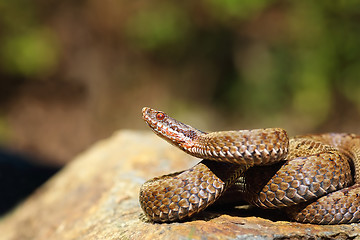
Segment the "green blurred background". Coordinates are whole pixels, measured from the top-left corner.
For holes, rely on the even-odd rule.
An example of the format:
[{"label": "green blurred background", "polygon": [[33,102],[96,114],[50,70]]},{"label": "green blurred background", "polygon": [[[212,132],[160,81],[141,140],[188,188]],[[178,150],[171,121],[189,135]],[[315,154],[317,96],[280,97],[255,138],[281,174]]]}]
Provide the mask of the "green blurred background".
[{"label": "green blurred background", "polygon": [[287,129],[291,135],[326,131],[360,133],[360,2],[352,0],[340,1],[231,0],[169,1],[84,0],[78,1],[28,0],[0,1],[0,140],[1,146],[33,155],[57,165],[62,165],[96,141],[109,136],[117,129],[147,129],[141,118],[141,107],[148,106],[163,110],[180,120],[203,130],[214,130],[280,127]]}]

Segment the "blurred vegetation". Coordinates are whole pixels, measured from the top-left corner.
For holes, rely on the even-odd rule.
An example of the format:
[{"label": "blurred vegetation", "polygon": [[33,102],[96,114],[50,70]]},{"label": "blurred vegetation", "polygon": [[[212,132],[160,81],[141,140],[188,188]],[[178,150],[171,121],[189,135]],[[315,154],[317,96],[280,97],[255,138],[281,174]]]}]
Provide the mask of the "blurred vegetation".
[{"label": "blurred vegetation", "polygon": [[[0,135],[0,139],[14,146],[48,156],[55,152],[59,159],[69,158],[95,140],[108,135],[117,128],[139,128],[144,126],[139,116],[142,106],[149,106],[167,111],[181,120],[203,129],[233,129],[278,126],[286,128],[293,134],[326,131],[344,131],[360,133],[360,79],[360,3],[354,0],[322,1],[249,0],[241,1],[230,0],[220,1],[209,0],[195,1],[114,1],[108,0],[60,1],[38,0],[31,2],[22,0],[0,2],[0,91]],[[67,144],[75,131],[78,138]]]}]

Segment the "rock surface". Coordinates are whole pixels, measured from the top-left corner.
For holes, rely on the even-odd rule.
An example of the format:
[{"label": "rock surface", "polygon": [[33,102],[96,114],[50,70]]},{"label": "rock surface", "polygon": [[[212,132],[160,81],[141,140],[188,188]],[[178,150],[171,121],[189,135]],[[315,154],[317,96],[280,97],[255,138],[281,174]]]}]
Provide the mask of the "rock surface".
[{"label": "rock surface", "polygon": [[360,239],[360,224],[355,224],[332,226],[323,226],[290,222],[277,210],[266,211],[242,206],[225,208],[221,207],[211,208],[188,222],[165,224],[155,224],[145,220],[138,202],[138,194],[141,184],[148,179],[164,174],[185,169],[195,164],[198,160],[188,156],[159,138],[150,132],[120,131],[110,138],[100,142],[81,155],[49,181],[14,211],[0,221],[0,239],[13,240],[38,239],[36,240],[59,239],[63,240],[72,239],[254,239],[355,239]]}]

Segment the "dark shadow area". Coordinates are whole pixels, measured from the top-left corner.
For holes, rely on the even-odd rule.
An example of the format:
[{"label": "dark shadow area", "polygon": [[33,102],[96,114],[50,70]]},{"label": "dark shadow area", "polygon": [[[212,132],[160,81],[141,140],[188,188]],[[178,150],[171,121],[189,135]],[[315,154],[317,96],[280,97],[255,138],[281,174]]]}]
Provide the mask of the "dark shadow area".
[{"label": "dark shadow area", "polygon": [[[214,218],[224,214],[229,215],[235,217],[257,217],[267,219],[273,221],[291,221],[288,217],[285,212],[284,212],[280,209],[263,209],[250,205],[230,205],[226,206],[214,205],[215,206],[211,206],[204,211],[204,218],[210,218],[208,217]],[[199,214],[199,218],[200,216],[202,214]]]},{"label": "dark shadow area", "polygon": [[22,200],[28,196],[36,189],[59,170],[60,167],[42,165],[34,162],[32,158],[18,153],[8,151],[4,149],[0,149],[0,196],[1,194],[0,203],[0,216],[6,213],[14,207]]}]

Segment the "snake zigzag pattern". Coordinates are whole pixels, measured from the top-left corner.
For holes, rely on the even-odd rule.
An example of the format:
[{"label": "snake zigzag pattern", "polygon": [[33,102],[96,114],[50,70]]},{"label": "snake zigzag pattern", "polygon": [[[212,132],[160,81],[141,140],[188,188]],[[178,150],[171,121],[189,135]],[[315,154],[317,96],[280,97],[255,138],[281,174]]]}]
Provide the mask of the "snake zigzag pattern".
[{"label": "snake zigzag pattern", "polygon": [[274,128],[206,133],[173,119],[165,113],[144,106],[142,113],[145,121],[156,134],[191,155],[203,159],[191,169],[154,178],[146,182],[141,186],[139,199],[141,207],[148,218],[156,222],[168,222],[186,219],[203,210],[223,196],[235,194],[251,204],[263,208],[283,208],[294,221],[319,224],[336,224],[360,222],[360,136],[352,134],[329,133],[325,134],[300,136],[289,139],[286,131],[280,128]]}]

